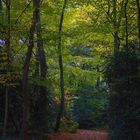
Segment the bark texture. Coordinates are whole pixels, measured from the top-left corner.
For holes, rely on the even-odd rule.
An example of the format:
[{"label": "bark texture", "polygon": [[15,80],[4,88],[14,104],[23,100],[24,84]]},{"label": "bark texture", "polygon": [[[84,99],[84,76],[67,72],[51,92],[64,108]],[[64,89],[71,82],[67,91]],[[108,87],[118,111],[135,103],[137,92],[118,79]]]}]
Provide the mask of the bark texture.
[{"label": "bark texture", "polygon": [[58,40],[59,38],[58,42],[58,46],[59,60],[60,77],[60,83],[61,97],[60,108],[56,119],[55,132],[57,132],[59,130],[61,118],[62,118],[64,110],[64,101],[65,103],[64,99],[65,101],[64,88],[64,78],[63,69],[63,65],[62,50],[62,32],[64,17],[65,10],[67,2],[67,0],[64,0],[62,11],[60,19],[59,30],[59,34],[58,38],[59,36]]}]

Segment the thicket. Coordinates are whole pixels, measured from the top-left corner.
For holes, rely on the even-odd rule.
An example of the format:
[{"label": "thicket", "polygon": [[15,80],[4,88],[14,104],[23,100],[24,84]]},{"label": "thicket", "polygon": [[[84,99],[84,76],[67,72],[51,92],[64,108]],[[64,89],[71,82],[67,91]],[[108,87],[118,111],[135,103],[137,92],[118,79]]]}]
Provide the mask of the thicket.
[{"label": "thicket", "polygon": [[113,140],[139,140],[140,138],[140,109],[140,56],[140,51],[133,48],[132,49],[132,44],[129,45],[129,50],[127,51],[123,51],[123,50],[116,53],[111,60],[107,67],[106,74],[106,79],[110,89],[109,100],[108,116],[110,131],[110,139]]},{"label": "thicket", "polygon": [[79,123],[79,128],[84,129],[106,129],[107,124],[106,122],[107,110],[108,101],[107,89],[106,84],[102,81],[101,80],[99,86],[89,85],[91,84],[84,83],[84,81],[81,81],[79,86],[76,92],[77,93],[73,100],[74,100],[72,111],[73,117],[73,119]]}]

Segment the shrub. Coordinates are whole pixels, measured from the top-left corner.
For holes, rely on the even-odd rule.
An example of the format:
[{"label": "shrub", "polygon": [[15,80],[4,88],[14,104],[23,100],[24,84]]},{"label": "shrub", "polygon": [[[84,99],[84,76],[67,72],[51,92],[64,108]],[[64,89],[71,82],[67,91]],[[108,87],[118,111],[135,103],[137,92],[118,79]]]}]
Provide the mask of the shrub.
[{"label": "shrub", "polygon": [[139,140],[140,138],[140,109],[140,58],[138,57],[139,52],[137,51],[132,50],[128,52],[122,51],[118,52],[112,59],[108,66],[107,65],[106,75],[106,79],[109,86],[110,91],[109,106],[108,113],[109,111],[109,118],[110,136],[111,140]]},{"label": "shrub", "polygon": [[62,132],[66,132],[75,133],[78,127],[78,123],[72,120],[66,118],[62,118],[61,121],[61,123],[59,131]]}]

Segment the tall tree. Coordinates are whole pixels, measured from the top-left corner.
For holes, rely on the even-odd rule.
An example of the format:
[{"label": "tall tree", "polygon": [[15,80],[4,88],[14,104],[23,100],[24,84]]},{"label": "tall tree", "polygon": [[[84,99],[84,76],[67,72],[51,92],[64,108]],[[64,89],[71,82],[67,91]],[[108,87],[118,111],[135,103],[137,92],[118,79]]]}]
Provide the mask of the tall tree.
[{"label": "tall tree", "polygon": [[118,10],[117,12],[118,6],[117,7],[118,0],[113,0],[113,12],[112,10],[113,14],[113,18],[114,32],[113,37],[114,35],[114,53],[118,52],[120,48],[120,39],[119,35],[122,18],[122,16],[123,10],[124,0],[121,1],[120,4],[121,2],[119,9],[120,9],[119,13]]},{"label": "tall tree", "polygon": [[30,29],[29,36],[29,42],[28,49],[26,54],[26,58],[25,58],[23,70],[22,83],[22,87],[23,103],[23,127],[22,125],[23,129],[23,136],[24,140],[29,140],[28,133],[29,116],[29,103],[30,101],[28,89],[28,78],[29,72],[30,62],[32,55],[32,51],[34,47],[34,36],[36,24],[36,14],[38,10],[35,6],[33,1],[33,6],[34,8],[32,22]]},{"label": "tall tree", "polygon": [[[9,66],[10,68],[11,50],[11,0],[6,0],[6,11],[7,15],[6,13],[7,19],[6,17],[7,21],[7,25],[6,36],[5,41],[6,39],[6,44],[7,60],[7,64],[6,69],[7,75],[10,71]],[[7,123],[8,117],[8,97],[9,89],[8,85],[9,86],[7,82],[7,85],[5,87],[5,109],[4,122],[3,135],[5,138],[6,132]]]},{"label": "tall tree", "polygon": [[139,48],[140,46],[140,4],[139,0],[136,0],[137,9],[138,17],[138,34],[139,44]]},{"label": "tall tree", "polygon": [[0,0],[0,14],[2,11],[2,0]]},{"label": "tall tree", "polygon": [[108,0],[107,3],[107,8],[108,6],[107,10],[106,15],[107,13],[107,18],[110,24],[111,23],[113,26],[113,30],[114,30],[112,34],[113,34],[114,42],[114,53],[118,52],[120,49],[121,42],[120,39],[120,34],[119,36],[121,25],[122,20],[124,5],[124,1],[126,0],[117,1],[119,0],[111,0],[113,1]]},{"label": "tall tree", "polygon": [[[39,61],[38,65],[40,66],[40,77],[43,79],[41,80],[45,80],[47,75],[47,67],[45,54],[43,46],[42,32],[41,25],[41,15],[40,17],[41,1],[39,0],[33,0],[34,4],[34,5],[36,8],[37,9],[36,14],[36,25],[37,41],[37,56]],[[36,104],[36,108],[37,110],[35,111],[39,113],[35,115],[38,116],[37,122],[38,121],[40,123],[41,131],[46,131],[47,127],[47,91],[46,87],[42,86],[38,87],[40,88],[40,93],[38,97],[38,101],[36,102],[39,104]],[[38,123],[37,126],[39,125]]]},{"label": "tall tree", "polygon": [[57,132],[60,126],[60,121],[63,115],[64,109],[64,99],[65,101],[64,97],[65,99],[64,94],[64,80],[63,69],[63,65],[62,50],[62,31],[63,27],[64,15],[66,7],[67,1],[68,0],[64,0],[64,1],[61,14],[59,26],[58,41],[58,49],[59,61],[60,77],[60,84],[61,96],[60,109],[57,116],[55,128],[55,132]]},{"label": "tall tree", "polygon": [[114,52],[117,52],[119,50],[120,44],[120,39],[118,34],[119,32],[119,28],[117,22],[117,0],[113,0],[113,14],[114,18],[113,16],[114,20]]},{"label": "tall tree", "polygon": [[42,78],[46,78],[47,72],[47,66],[46,62],[45,53],[43,47],[42,31],[41,26],[40,11],[41,8],[40,7],[41,1],[39,0],[34,0],[34,3],[36,7],[36,9],[38,9],[37,13],[36,14],[36,20],[37,24],[36,28],[37,34],[37,44],[40,61],[40,65],[41,75]]},{"label": "tall tree", "polygon": [[128,0],[126,0],[124,6],[124,11],[125,25],[125,49],[128,50],[128,21],[127,10]]}]

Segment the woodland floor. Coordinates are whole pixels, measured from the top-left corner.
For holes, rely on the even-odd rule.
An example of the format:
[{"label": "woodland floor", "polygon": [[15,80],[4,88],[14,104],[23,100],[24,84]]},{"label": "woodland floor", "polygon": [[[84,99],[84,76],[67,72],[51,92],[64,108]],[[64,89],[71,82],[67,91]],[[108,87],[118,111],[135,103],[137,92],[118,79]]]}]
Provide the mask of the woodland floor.
[{"label": "woodland floor", "polygon": [[108,138],[108,133],[104,132],[89,130],[77,130],[77,133],[72,134],[68,133],[60,133],[52,134],[50,137],[51,140],[107,140]]}]

